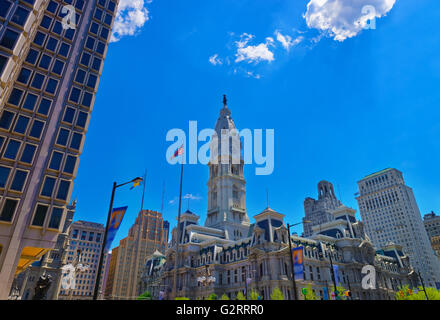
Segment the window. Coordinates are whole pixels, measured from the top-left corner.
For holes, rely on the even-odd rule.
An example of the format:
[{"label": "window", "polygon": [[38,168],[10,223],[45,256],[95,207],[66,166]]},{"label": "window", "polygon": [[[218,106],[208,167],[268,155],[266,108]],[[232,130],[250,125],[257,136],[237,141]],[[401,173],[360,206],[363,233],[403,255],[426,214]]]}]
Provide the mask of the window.
[{"label": "window", "polygon": [[78,229],[74,229],[72,234],[72,238],[75,239],[79,238],[78,237],[79,230]]},{"label": "window", "polygon": [[71,124],[72,122],[73,124],[73,120],[75,113],[75,109],[68,107],[67,106],[64,116],[63,121]]},{"label": "window", "polygon": [[77,103],[79,102],[79,98],[80,96],[81,90],[75,87],[73,87],[69,98],[70,100],[71,101]]},{"label": "window", "polygon": [[11,19],[11,21],[23,27],[29,14],[29,11],[19,6],[18,6],[14,14]]},{"label": "window", "polygon": [[28,110],[33,111],[38,97],[36,95],[29,93],[28,94],[25,99],[25,101],[23,104],[23,108]]},{"label": "window", "polygon": [[17,81],[18,81],[24,84],[27,84],[29,80],[31,74],[31,70],[24,68],[23,67],[17,79]]},{"label": "window", "polygon": [[47,115],[49,111],[51,105],[51,101],[47,99],[43,98],[40,103],[39,110],[38,108],[38,113],[45,115]]},{"label": "window", "polygon": [[29,136],[39,139],[41,135],[44,126],[44,122],[38,120],[34,120],[34,121],[33,125],[29,134]]},{"label": "window", "polygon": [[91,105],[91,103],[93,96],[91,93],[87,92],[85,92],[83,96],[82,103],[82,105],[89,108]]},{"label": "window", "polygon": [[46,36],[45,35],[45,34],[39,31],[38,31],[34,39],[34,43],[40,46],[42,46],[44,42]]},{"label": "window", "polygon": [[83,84],[85,79],[86,73],[84,70],[80,69],[78,69],[75,79],[75,81],[81,84]]},{"label": "window", "polygon": [[46,45],[46,49],[50,51],[54,52],[58,43],[58,40],[52,37],[50,37]]},{"label": "window", "polygon": [[80,111],[82,112],[79,112],[78,118],[76,122],[76,125],[80,127],[85,128],[85,127],[87,120],[88,115],[87,113]]},{"label": "window", "polygon": [[23,91],[19,89],[15,88],[12,91],[10,96],[8,102],[9,103],[13,105],[18,106],[20,102],[21,98],[23,94]]},{"label": "window", "polygon": [[20,161],[23,162],[31,164],[33,159],[34,154],[36,149],[36,145],[26,144],[23,151]]},{"label": "window", "polygon": [[63,172],[64,171],[66,173],[73,174],[77,158],[73,156],[69,155],[68,154],[66,161]]},{"label": "window", "polygon": [[23,190],[24,184],[26,180],[27,175],[27,171],[18,170],[17,169],[12,183],[10,189],[13,190],[21,192]]},{"label": "window", "polygon": [[59,21],[55,21],[54,26],[53,24],[52,32],[54,32],[56,34],[60,35],[62,31],[62,25]]},{"label": "window", "polygon": [[59,170],[60,168],[61,163],[63,156],[63,154],[59,152],[54,151],[52,155],[51,161],[49,167],[51,169],[55,170]]},{"label": "window", "polygon": [[87,232],[86,231],[82,231],[81,234],[81,240],[86,240],[86,239]]},{"label": "window", "polygon": [[7,15],[12,3],[10,1],[6,0],[1,0],[0,3],[0,16],[4,18],[6,18]]},{"label": "window", "polygon": [[58,5],[55,1],[51,1],[48,6],[47,8],[47,12],[48,11],[52,13],[55,14],[56,10],[58,6]]},{"label": "window", "polygon": [[64,63],[62,61],[58,60],[56,60],[53,66],[52,71],[53,72],[57,74],[57,75],[61,75],[62,74],[63,66],[64,68]]},{"label": "window", "polygon": [[102,42],[98,41],[98,45],[97,46],[96,51],[102,55],[104,54],[105,46],[106,45]]},{"label": "window", "polygon": [[101,20],[103,11],[101,9],[97,8],[96,8],[94,16],[95,19],[100,20]]},{"label": "window", "polygon": [[78,150],[79,150],[81,144],[82,138],[82,134],[76,133],[74,133],[73,136],[72,140],[70,144],[70,148],[72,148]]},{"label": "window", "polygon": [[97,241],[99,243],[101,240],[101,233],[97,233],[96,239],[96,243]]},{"label": "window", "polygon": [[46,70],[48,69],[51,62],[51,57],[49,55],[43,54],[39,63],[39,67],[44,69]]},{"label": "window", "polygon": [[93,241],[94,237],[94,232],[90,232],[89,235],[88,241]]},{"label": "window", "polygon": [[[50,78],[49,79],[47,83],[45,91],[50,94],[54,94],[56,90],[58,82],[57,80]],[[55,68],[56,67],[52,68],[55,69]],[[61,74],[61,71],[60,72]]]},{"label": "window", "polygon": [[46,177],[43,187],[41,191],[41,195],[43,196],[52,197],[52,195],[56,179],[51,177]]},{"label": "window", "polygon": [[95,89],[96,84],[97,80],[97,76],[93,75],[94,74],[89,74],[88,83],[87,81],[87,86],[93,89]]},{"label": "window", "polygon": [[106,40],[107,40],[109,33],[109,29],[108,29],[104,27],[103,27],[101,31],[101,32],[100,36]]},{"label": "window", "polygon": [[48,206],[44,205],[38,204],[35,211],[34,217],[32,223],[32,225],[37,226],[43,226],[46,215],[48,210]]},{"label": "window", "polygon": [[80,63],[83,64],[83,65],[88,67],[90,61],[91,55],[85,52],[82,55]]},{"label": "window", "polygon": [[8,222],[12,221],[12,218],[15,212],[16,207],[18,203],[18,200],[8,199],[6,199],[0,216],[0,220],[4,221],[8,221]]},{"label": "window", "polygon": [[51,17],[45,15],[42,20],[42,21],[40,25],[41,26],[44,28],[49,30],[50,28],[50,26],[52,22],[52,18],[49,18]]},{"label": "window", "polygon": [[61,208],[55,207],[52,209],[52,213],[51,218],[49,222],[48,228],[58,229],[60,224],[63,212],[63,209]]},{"label": "window", "polygon": [[6,64],[8,60],[8,58],[4,56],[0,55],[0,77]]},{"label": "window", "polygon": [[86,48],[91,49],[89,50],[93,50],[95,43],[95,39],[91,38],[93,37],[88,37],[86,43]]},{"label": "window", "polygon": [[37,89],[41,89],[42,85],[44,81],[44,75],[37,73],[34,76],[31,86]]},{"label": "window", "polygon": [[104,21],[109,27],[111,24],[113,19],[112,15],[108,14],[106,14],[105,17]]},{"label": "window", "polygon": [[64,57],[67,57],[70,49],[70,45],[66,44],[67,43],[62,43],[59,50],[58,54]]},{"label": "window", "polygon": [[8,179],[11,168],[0,166],[0,188],[5,188],[6,183]]},{"label": "window", "polygon": [[98,27],[99,27],[97,23],[96,22],[92,22],[91,24],[90,31],[92,33],[96,35],[97,35],[98,31]]},{"label": "window", "polygon": [[21,134],[25,134],[27,127],[28,124],[30,120],[30,118],[23,116],[20,115],[18,119],[14,128],[14,132],[20,133]]},{"label": "window", "polygon": [[70,185],[70,181],[62,180],[61,180],[59,185],[58,192],[56,197],[57,199],[66,200],[67,198],[68,193]]},{"label": "window", "polygon": [[65,32],[64,37],[67,39],[72,40],[74,36],[74,31],[75,33],[74,29],[67,29]]},{"label": "window", "polygon": [[13,50],[15,46],[17,40],[20,34],[10,29],[6,29],[6,30],[1,41],[0,40],[0,45],[11,50]]},{"label": "window", "polygon": [[58,135],[57,141],[56,143],[63,146],[66,146],[69,133],[69,131],[65,129],[61,128]]},{"label": "window", "polygon": [[26,62],[31,63],[29,64],[35,65],[37,59],[39,54],[38,51],[34,50],[35,49],[30,49],[28,55],[26,59]]},{"label": "window", "polygon": [[7,129],[5,130],[9,130],[10,127],[13,119],[14,117],[14,113],[4,110],[0,119],[0,128]]},{"label": "window", "polygon": [[4,158],[9,158],[7,159],[15,160],[16,157],[21,143],[18,141],[14,140],[10,140],[6,149],[4,153]]}]

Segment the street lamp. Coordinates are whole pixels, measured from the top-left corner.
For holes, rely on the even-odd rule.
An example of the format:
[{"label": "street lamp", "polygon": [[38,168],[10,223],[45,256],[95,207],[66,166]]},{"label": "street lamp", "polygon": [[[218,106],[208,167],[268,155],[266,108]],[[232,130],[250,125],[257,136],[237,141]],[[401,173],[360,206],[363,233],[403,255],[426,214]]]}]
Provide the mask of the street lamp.
[{"label": "street lamp", "polygon": [[291,265],[293,290],[293,294],[294,300],[298,300],[296,284],[295,279],[294,264],[292,252],[291,236],[290,231],[290,227],[291,227],[305,223],[310,223],[313,221],[304,220],[304,221],[297,223],[291,225],[287,223],[288,234],[289,250],[290,259]]},{"label": "street lamp", "polygon": [[[335,299],[337,299],[338,293],[335,279],[335,275],[334,270],[333,263],[331,255],[331,253],[328,254],[329,257],[331,269],[331,274],[332,280],[334,287]],[[324,258],[324,254],[323,252],[319,252],[319,257],[323,259]]]},{"label": "street lamp", "polygon": [[101,252],[98,266],[97,275],[94,291],[93,300],[96,300],[98,295],[100,279],[101,277],[101,271],[102,267],[105,248],[107,239],[108,229],[109,224],[113,207],[113,203],[116,189],[123,186],[128,184],[133,183],[134,186],[139,185],[139,183],[143,181],[143,178],[139,177],[137,177],[132,180],[125,183],[120,184],[118,185],[115,181],[113,184],[111,199],[110,204],[105,230],[104,237],[101,247]]}]

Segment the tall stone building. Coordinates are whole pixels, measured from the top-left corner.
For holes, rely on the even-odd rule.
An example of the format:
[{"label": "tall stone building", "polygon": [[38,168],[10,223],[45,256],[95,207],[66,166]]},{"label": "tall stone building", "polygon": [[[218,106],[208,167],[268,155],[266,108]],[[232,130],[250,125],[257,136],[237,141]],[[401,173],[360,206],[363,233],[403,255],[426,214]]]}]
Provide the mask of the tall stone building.
[{"label": "tall stone building", "polygon": [[[211,141],[217,141],[217,152],[212,154],[209,165],[208,196],[208,207],[207,218],[205,222],[206,227],[214,228],[224,230],[226,239],[236,240],[242,238],[248,234],[250,224],[246,211],[246,197],[245,180],[243,174],[244,161],[241,156],[241,144],[240,137],[231,116],[231,112],[227,106],[226,98],[224,98],[224,105],[220,112],[215,128],[215,133]],[[228,146],[222,149],[222,130],[228,134],[234,135],[229,141]]]},{"label": "tall stone building", "polygon": [[[105,228],[103,224],[92,222],[79,220],[72,224],[69,231],[69,247],[63,265],[75,263],[75,257],[79,254],[81,263],[88,268],[83,272],[76,272],[75,277],[75,289],[64,289],[59,283],[58,290],[59,294],[57,299],[64,300],[70,299],[81,300],[90,300],[92,299],[95,286],[100,255],[103,242]],[[101,293],[105,270],[104,267],[101,271],[101,277],[99,291]],[[108,255],[104,254],[104,266]]]},{"label": "tall stone building", "polygon": [[72,0],[67,2],[59,0],[1,0],[0,6],[0,223],[0,299],[6,299],[15,276],[56,246],[57,236],[62,230],[66,217],[68,205],[93,106],[117,8],[117,0]]},{"label": "tall stone building", "polygon": [[404,251],[410,258],[413,266],[421,275],[426,285],[434,287],[440,283],[440,264],[432,249],[430,241],[422,220],[420,212],[411,187],[406,186],[401,172],[395,169],[386,169],[367,176],[358,182],[359,192],[357,199],[360,212],[362,219],[366,226],[366,232],[370,237],[375,246],[379,248],[384,246],[391,242],[401,245]]},{"label": "tall stone building", "polygon": [[333,220],[332,211],[338,207],[342,205],[342,204],[336,197],[333,186],[330,182],[326,181],[322,181],[318,183],[318,200],[309,197],[305,199],[304,203],[304,207],[305,217],[303,218],[304,234],[302,234],[306,237],[310,237],[313,233],[312,229],[314,226],[321,225],[325,223]]},{"label": "tall stone building", "polygon": [[32,300],[35,293],[36,282],[38,281],[39,277],[45,273],[51,276],[52,282],[47,292],[46,297],[47,300],[57,300],[62,277],[62,266],[65,264],[66,258],[69,252],[69,234],[76,206],[76,199],[67,208],[67,216],[62,231],[59,235],[54,249],[43,255],[40,261],[35,262],[25,270],[18,275],[15,284],[20,291],[20,296],[22,300]]},{"label": "tall stone building", "polygon": [[423,222],[429,238],[440,236],[440,216],[436,215],[432,210],[432,212],[424,215],[424,217]]},{"label": "tall stone building", "polygon": [[142,293],[141,278],[147,256],[153,254],[156,250],[164,252],[168,242],[168,223],[164,221],[161,213],[150,210],[141,210],[138,215],[135,222],[129,231],[128,236],[120,241],[119,246],[112,250],[106,285],[105,296],[108,299],[134,299]]}]

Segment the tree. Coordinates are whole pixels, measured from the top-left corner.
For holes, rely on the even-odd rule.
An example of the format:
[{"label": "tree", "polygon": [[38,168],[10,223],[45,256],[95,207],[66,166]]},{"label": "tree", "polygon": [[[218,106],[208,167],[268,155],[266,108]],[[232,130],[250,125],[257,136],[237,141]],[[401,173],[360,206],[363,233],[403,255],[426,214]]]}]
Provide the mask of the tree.
[{"label": "tree", "polygon": [[270,296],[271,298],[271,300],[284,300],[284,296],[280,289],[277,287],[275,287],[272,292]]},{"label": "tree", "polygon": [[223,294],[220,299],[221,300],[230,300],[228,296],[225,294]]},{"label": "tree", "polygon": [[250,293],[250,299],[253,300],[258,300],[259,294],[256,290],[252,290]]},{"label": "tree", "polygon": [[176,297],[175,300],[191,300],[189,298],[185,297]]},{"label": "tree", "polygon": [[244,295],[240,290],[236,297],[236,300],[246,300],[245,296]]},{"label": "tree", "polygon": [[152,296],[150,292],[148,291],[146,291],[135,299],[140,300],[152,300]]},{"label": "tree", "polygon": [[209,295],[208,300],[217,300],[218,298],[218,296],[214,293],[213,293]]},{"label": "tree", "polygon": [[319,300],[319,299],[315,292],[312,288],[311,285],[307,285],[306,287],[302,289],[302,293],[304,297],[304,300]]},{"label": "tree", "polygon": [[[426,296],[422,286],[415,288],[411,290],[408,286],[404,286],[400,288],[400,289],[396,294],[395,296],[396,300],[426,300]],[[440,290],[436,290],[435,288],[429,287],[425,287],[426,293],[428,296],[429,300],[440,300]]]}]

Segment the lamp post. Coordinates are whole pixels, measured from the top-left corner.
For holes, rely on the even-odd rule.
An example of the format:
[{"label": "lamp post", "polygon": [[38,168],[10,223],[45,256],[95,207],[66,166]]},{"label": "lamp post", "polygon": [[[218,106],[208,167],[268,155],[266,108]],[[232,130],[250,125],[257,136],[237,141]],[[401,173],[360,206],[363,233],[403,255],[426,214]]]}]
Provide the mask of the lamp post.
[{"label": "lamp post", "polygon": [[295,279],[294,264],[292,252],[291,236],[290,231],[290,227],[291,227],[305,223],[309,223],[312,221],[308,221],[306,220],[301,222],[290,225],[291,224],[287,223],[288,235],[289,249],[289,253],[291,265],[292,278],[293,292],[293,296],[294,300],[298,300],[297,290],[296,285]]},{"label": "lamp post", "polygon": [[215,283],[216,279],[211,273],[207,264],[204,273],[203,270],[201,276],[197,277],[197,281],[204,287],[210,286],[211,284]]},{"label": "lamp post", "polygon": [[113,207],[113,203],[116,189],[125,185],[132,183],[139,183],[143,181],[142,177],[139,177],[127,182],[118,185],[115,181],[113,185],[110,204],[107,219],[104,236],[103,241],[101,247],[101,252],[98,267],[97,274],[94,291],[93,300],[97,300],[99,289],[99,285],[101,276],[101,272],[103,261],[104,253],[106,245],[108,230],[110,220]]},{"label": "lamp post", "polygon": [[423,290],[425,294],[426,300],[429,300],[426,290],[426,288],[425,288],[423,279],[418,271],[416,271],[416,273],[418,276],[422,285]]},{"label": "lamp post", "polygon": [[[329,257],[331,269],[331,273],[332,281],[334,286],[335,300],[337,297],[337,288],[336,284],[334,271],[332,257],[331,258],[331,253],[329,253]],[[319,255],[320,258],[324,258],[324,253],[322,252],[320,252]]]}]

